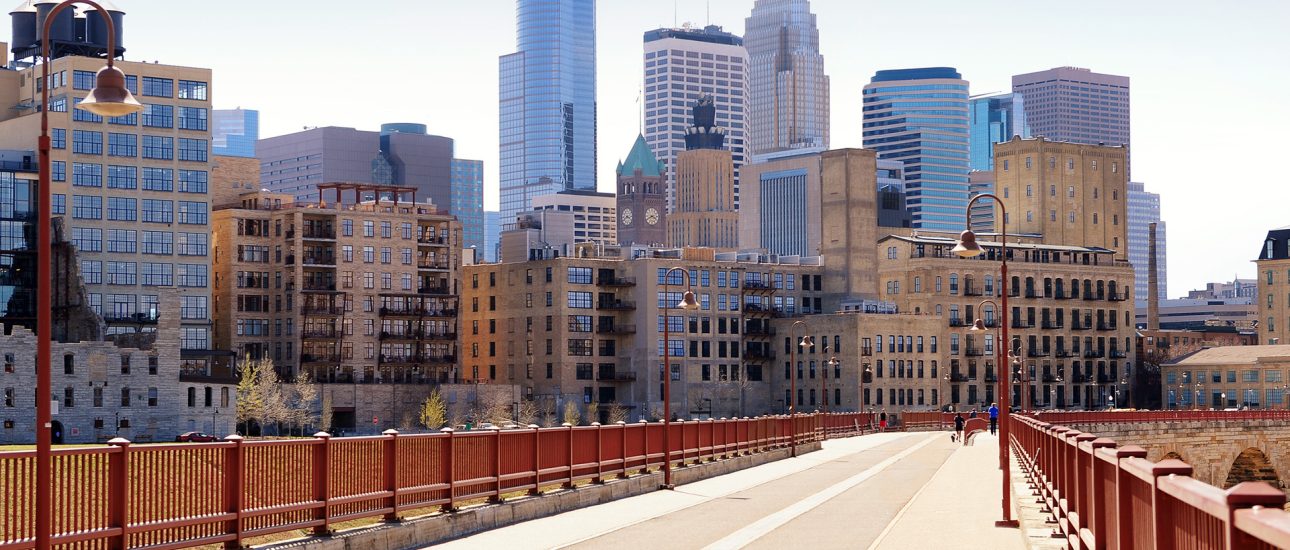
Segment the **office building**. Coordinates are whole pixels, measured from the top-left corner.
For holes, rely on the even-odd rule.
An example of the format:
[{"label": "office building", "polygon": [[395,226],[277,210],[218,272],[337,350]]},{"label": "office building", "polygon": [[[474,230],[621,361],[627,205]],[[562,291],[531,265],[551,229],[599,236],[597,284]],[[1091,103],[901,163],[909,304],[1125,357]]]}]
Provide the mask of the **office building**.
[{"label": "office building", "polygon": [[735,185],[734,164],[731,152],[725,148],[726,131],[715,123],[715,106],[711,97],[705,95],[695,103],[693,109],[693,125],[685,131],[686,150],[676,156],[675,209],[667,218],[668,242],[673,246],[703,247],[730,250],[738,248],[738,213],[735,200]]},{"label": "office building", "polygon": [[1245,298],[1258,299],[1258,290],[1257,279],[1245,279],[1237,278],[1230,282],[1214,282],[1206,283],[1205,289],[1192,290],[1188,292],[1188,299],[1212,299]]},{"label": "office building", "polygon": [[[1244,331],[1254,331],[1259,323],[1259,306],[1256,296],[1241,296],[1237,297],[1208,297],[1161,299],[1158,304],[1160,328],[1168,330],[1195,330],[1207,327],[1231,327]],[[1135,323],[1141,327],[1148,327],[1147,302],[1139,299],[1136,303]]]},{"label": "office building", "polygon": [[[235,351],[239,357],[272,359],[280,376],[292,378],[302,371],[323,384],[353,384],[354,391],[332,392],[338,428],[355,430],[355,418],[380,417],[392,427],[397,419],[391,384],[420,386],[450,382],[459,377],[457,357],[457,306],[462,232],[458,221],[432,204],[397,200],[412,196],[413,187],[383,187],[374,194],[391,198],[378,201],[340,201],[333,195],[370,193],[373,186],[345,183],[318,185],[326,200],[300,204],[289,194],[258,192],[241,194],[239,203],[217,209],[214,214],[213,249],[216,254],[215,341],[221,348]],[[404,388],[402,393],[427,394],[429,389]],[[388,384],[377,390],[370,384]]]},{"label": "office building", "polygon": [[487,262],[497,262],[499,253],[500,233],[502,227],[500,219],[500,213],[497,211],[484,211],[484,235],[483,260]]},{"label": "office building", "polygon": [[[96,72],[103,66],[103,59],[70,55],[52,60],[48,110],[51,144],[52,213],[75,248],[87,304],[107,323],[107,336],[156,331],[161,289],[177,288],[180,319],[177,330],[186,356],[198,364],[210,360],[210,314],[209,191],[211,131],[209,125],[211,77],[210,69],[121,61],[114,64],[126,74],[126,85],[145,107],[141,113],[105,118],[76,107],[94,86]],[[40,132],[40,115],[32,98],[38,98],[39,66],[16,70],[0,70],[0,97],[14,98],[14,105],[0,114],[0,149],[35,150]]]},{"label": "office building", "polygon": [[38,169],[35,151],[0,151],[0,326],[0,332],[9,332],[3,327],[22,326],[34,331],[37,304],[36,287],[36,223],[39,198],[37,193]]},{"label": "office building", "polygon": [[596,6],[594,0],[516,0],[517,51],[499,58],[500,158],[500,216],[504,223],[511,223],[519,213],[529,210],[535,197],[564,190],[596,190],[596,147]]},{"label": "office building", "polygon": [[914,227],[946,231],[962,230],[964,223],[964,212],[968,199],[969,149],[968,100],[968,84],[953,67],[879,70],[863,90],[863,142],[865,148],[877,151],[880,159],[902,160],[905,164],[906,196]]},{"label": "office building", "polygon": [[1290,225],[1269,231],[1263,242],[1262,247],[1256,261],[1258,268],[1257,276],[1260,288],[1258,301],[1260,342],[1266,344],[1290,343],[1290,303],[1277,297],[1290,296]]},{"label": "office building", "polygon": [[212,134],[212,154],[218,156],[228,156],[250,158],[256,157],[256,144],[259,138],[259,111],[237,108],[229,110],[213,110],[211,114]]},{"label": "office building", "polygon": [[625,160],[620,162],[617,168],[617,183],[618,243],[626,245],[660,245],[666,242],[666,221],[668,209],[665,189],[667,165],[656,157],[644,136],[638,136]]},{"label": "office building", "polygon": [[912,218],[908,209],[906,195],[904,189],[904,162],[886,159],[880,159],[876,161],[878,196],[877,202],[878,210],[878,226],[885,228],[912,228]]},{"label": "office building", "polygon": [[1051,141],[1068,141],[1074,143],[1116,145],[1130,148],[1130,77],[1096,73],[1086,68],[1059,67],[1043,71],[1012,76],[1012,92],[1024,97],[1024,113],[1032,135],[1041,136]]},{"label": "office building", "polygon": [[1147,291],[1149,223],[1156,223],[1158,292],[1159,298],[1163,300],[1167,298],[1167,223],[1161,219],[1160,194],[1145,191],[1144,183],[1129,181],[1128,186],[1128,214],[1129,225],[1127,238],[1129,245],[1129,261],[1134,265],[1136,276],[1135,299],[1146,301]]},{"label": "office building", "polygon": [[830,132],[830,81],[824,71],[823,58],[819,51],[819,36],[816,19],[807,0],[756,0],[750,16],[745,21],[745,47],[748,53],[748,136],[745,146],[745,155],[758,156],[802,147],[828,149]]},{"label": "office building", "polygon": [[770,254],[814,256],[819,254],[822,226],[818,221],[818,207],[820,203],[821,149],[804,149],[783,151],[758,157],[743,168],[743,206],[739,211],[739,248],[745,250],[760,250]]},{"label": "office building", "polygon": [[735,169],[735,197],[738,202],[738,176],[740,167],[745,163],[747,84],[748,61],[742,38],[724,31],[719,26],[709,25],[700,29],[684,26],[678,29],[662,28],[644,32],[644,139],[665,166],[668,211],[672,210],[674,197],[676,155],[685,149],[687,107],[705,96],[711,97],[716,111],[715,116],[716,124],[724,130],[727,137],[726,144],[733,158]]},{"label": "office building", "polygon": [[463,228],[462,247],[467,248],[475,248],[481,255],[485,247],[485,225],[483,205],[483,161],[452,158],[451,163],[451,204],[448,211],[457,217]]},{"label": "office building", "polygon": [[518,215],[513,223],[504,226],[500,236],[499,261],[508,263],[528,260],[531,250],[541,249],[554,256],[565,256],[587,253],[617,244],[618,239],[617,230],[618,225],[617,202],[615,194],[576,190],[568,190],[534,198],[532,210]]},{"label": "office building", "polygon": [[1006,208],[1007,233],[1042,235],[1043,244],[1077,246],[1108,249],[1127,261],[1128,242],[1126,150],[1119,146],[1113,147],[1050,141],[1042,137],[1027,139],[1016,138],[996,145],[995,178],[996,193]]},{"label": "office building", "polygon": [[[1134,366],[1132,308],[1128,293],[1132,286],[1133,268],[1106,248],[1043,244],[1037,238],[1009,237],[1010,339],[1024,366],[1016,370],[1019,382],[1012,384],[1012,403],[1022,406],[1021,395],[1028,395],[1027,402],[1039,408],[1102,407],[1114,402],[1113,396],[1123,391]],[[949,402],[959,407],[986,407],[995,400],[997,330],[1002,316],[996,305],[980,303],[987,298],[997,303],[1003,291],[998,276],[1000,244],[977,239],[986,252],[980,259],[963,259],[949,252],[957,243],[954,238],[921,234],[913,236],[886,236],[879,241],[878,271],[880,299],[893,302],[906,314],[933,315],[942,320],[942,331],[928,343],[934,349],[940,344],[942,364],[950,380],[932,380],[948,387]],[[982,335],[967,330],[980,317],[990,330]]]},{"label": "office building", "polygon": [[[973,204],[970,215],[970,227],[973,231],[982,233],[995,231],[995,213],[997,209],[992,198],[982,198]],[[986,171],[973,171],[969,173],[969,201],[977,195],[995,192],[994,182],[995,176],[993,169]]]},{"label": "office building", "polygon": [[994,144],[1008,141],[1014,136],[1029,138],[1030,134],[1025,115],[1023,95],[1014,93],[978,96],[969,98],[970,168],[974,171],[992,171],[994,164]]}]

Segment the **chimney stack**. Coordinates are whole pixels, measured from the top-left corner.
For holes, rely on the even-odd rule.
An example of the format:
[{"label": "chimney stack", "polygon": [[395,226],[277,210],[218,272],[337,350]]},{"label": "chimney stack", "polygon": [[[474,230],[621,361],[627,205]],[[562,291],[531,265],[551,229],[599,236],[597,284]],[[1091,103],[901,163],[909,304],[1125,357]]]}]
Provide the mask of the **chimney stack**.
[{"label": "chimney stack", "polygon": [[1154,221],[1148,224],[1148,282],[1147,311],[1147,330],[1152,331],[1159,331],[1159,325],[1158,267],[1157,256],[1157,225]]}]

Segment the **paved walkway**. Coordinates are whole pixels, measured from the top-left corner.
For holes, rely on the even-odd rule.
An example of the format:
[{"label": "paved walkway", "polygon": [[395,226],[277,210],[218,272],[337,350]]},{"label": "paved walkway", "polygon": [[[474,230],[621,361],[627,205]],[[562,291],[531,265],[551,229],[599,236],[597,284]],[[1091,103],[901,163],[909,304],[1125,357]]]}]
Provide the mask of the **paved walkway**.
[{"label": "paved walkway", "polygon": [[683,548],[708,549],[809,547],[814,550],[832,548],[955,548],[1016,549],[1026,548],[1017,529],[995,529],[993,523],[1001,513],[999,502],[1000,474],[997,468],[997,439],[979,435],[976,446],[964,447],[951,443],[946,432],[917,433],[889,433],[826,441],[823,450],[695,483],[510,526],[439,545],[445,548]]}]

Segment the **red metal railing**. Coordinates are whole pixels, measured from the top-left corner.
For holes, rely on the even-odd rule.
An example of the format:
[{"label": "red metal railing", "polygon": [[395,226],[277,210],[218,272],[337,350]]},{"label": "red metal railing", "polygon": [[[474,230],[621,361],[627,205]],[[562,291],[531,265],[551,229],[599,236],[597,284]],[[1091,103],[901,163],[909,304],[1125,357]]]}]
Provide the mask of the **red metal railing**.
[{"label": "red metal railing", "polygon": [[[382,436],[335,438],[322,434],[310,439],[247,441],[235,436],[216,443],[137,446],[118,439],[103,447],[57,449],[53,453],[53,544],[117,548],[144,546],[175,548],[212,544],[239,547],[246,538],[300,529],[326,533],[337,522],[373,517],[393,520],[406,511],[438,507],[449,511],[464,503],[483,500],[499,501],[503,496],[586,480],[599,481],[661,466],[665,459],[662,422],[635,424],[401,435],[391,430]],[[873,430],[873,415],[864,412],[676,422],[670,424],[671,460],[684,464],[765,451],[829,437],[849,436]],[[0,452],[0,550],[34,548],[35,451]]]},{"label": "red metal railing", "polygon": [[1140,422],[1229,421],[1274,420],[1290,421],[1290,410],[1256,410],[1234,411],[1194,410],[1174,410],[1172,411],[1038,411],[1031,413],[1021,413],[1046,422],[1069,424]]},{"label": "red metal railing", "polygon": [[[1214,549],[1266,549],[1290,547],[1290,515],[1281,509],[1287,498],[1282,491],[1266,483],[1245,482],[1225,491],[1190,477],[1193,467],[1173,458],[1154,463],[1145,459],[1146,450],[1134,445],[1119,446],[1113,440],[1016,414],[1011,417],[1011,443],[1029,481],[1056,524],[1055,535],[1063,537],[1071,548],[1140,549],[1163,548]],[[1144,422],[1153,416],[1176,422],[1179,413],[1106,412],[1102,413],[1043,413],[1043,417],[1067,415],[1087,419],[1082,421]],[[1212,417],[1197,411],[1180,419],[1187,420]],[[1222,418],[1232,420],[1246,418],[1234,412],[1222,413]]]}]

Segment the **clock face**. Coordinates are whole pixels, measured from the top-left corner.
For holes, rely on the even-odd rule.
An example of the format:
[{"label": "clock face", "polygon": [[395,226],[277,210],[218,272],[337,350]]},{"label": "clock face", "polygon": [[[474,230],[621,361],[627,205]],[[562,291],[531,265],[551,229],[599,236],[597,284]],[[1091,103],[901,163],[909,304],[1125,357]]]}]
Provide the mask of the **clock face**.
[{"label": "clock face", "polygon": [[659,221],[659,214],[656,209],[652,207],[646,210],[645,217],[646,222],[650,225],[656,225]]},{"label": "clock face", "polygon": [[624,226],[631,226],[633,219],[633,214],[631,208],[624,208],[621,214],[621,220]]}]

